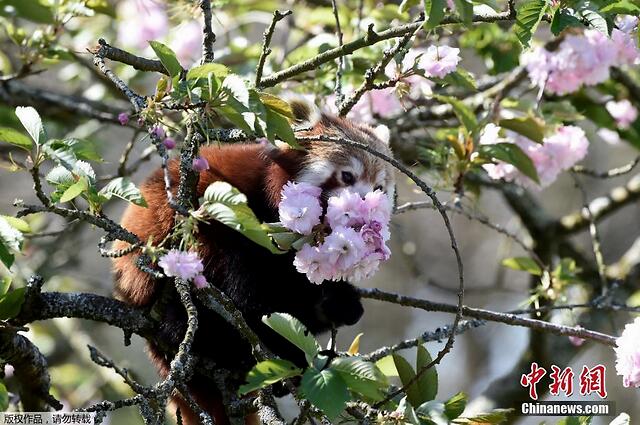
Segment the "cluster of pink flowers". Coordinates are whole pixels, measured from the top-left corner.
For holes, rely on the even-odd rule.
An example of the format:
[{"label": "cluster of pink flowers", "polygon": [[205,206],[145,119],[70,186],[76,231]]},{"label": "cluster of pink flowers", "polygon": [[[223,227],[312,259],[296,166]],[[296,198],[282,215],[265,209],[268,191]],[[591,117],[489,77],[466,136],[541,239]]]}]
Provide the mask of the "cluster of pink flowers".
[{"label": "cluster of pink flowers", "polygon": [[311,235],[310,240],[315,240],[313,233],[317,228],[320,233],[330,228],[330,232],[321,243],[306,242],[296,254],[294,265],[299,272],[305,273],[311,282],[319,284],[326,280],[342,280],[359,281],[370,277],[378,270],[380,262],[387,260],[390,256],[390,251],[386,244],[390,236],[388,227],[391,215],[391,204],[387,196],[379,190],[367,193],[364,198],[346,189],[337,196],[333,196],[328,199],[328,204],[323,226],[317,226],[321,224],[322,208],[320,201],[321,188],[305,183],[288,182],[283,189],[281,202],[279,206],[280,221],[286,228],[303,235]]},{"label": "cluster of pink flowers", "polygon": [[[493,124],[488,124],[483,130],[479,140],[480,144],[515,143],[530,157],[536,169],[540,182],[540,187],[546,187],[555,181],[561,172],[570,168],[586,156],[589,143],[583,130],[574,126],[562,126],[552,135],[544,139],[542,144],[536,143],[523,136],[511,131],[505,131],[505,137],[500,137],[501,128]],[[499,161],[495,163],[482,165],[492,179],[502,179],[515,182],[525,187],[537,188],[534,182],[523,174],[514,166],[505,162]]]},{"label": "cluster of pink flowers", "polygon": [[640,387],[640,346],[637,341],[640,341],[640,318],[636,318],[632,323],[627,324],[621,336],[616,341],[616,346],[614,349],[616,353],[616,372],[623,377],[623,385],[626,387]]},{"label": "cluster of pink flowers", "polygon": [[[407,97],[412,101],[432,94],[432,88],[434,84],[429,78],[443,78],[455,71],[461,59],[459,49],[444,45],[442,46],[431,46],[427,49],[417,48],[408,50],[401,63],[390,62],[385,69],[386,76],[391,80],[397,79],[400,83],[408,87]],[[365,93],[357,104],[353,107],[348,116],[352,119],[365,122],[375,122],[374,117],[379,116],[383,118],[388,118],[401,112],[404,108],[399,98],[397,86],[378,90],[373,90]],[[335,97],[331,95],[327,101],[330,108],[335,102]],[[414,63],[418,71],[421,75],[413,71]]]},{"label": "cluster of pink flowers", "polygon": [[176,277],[188,281],[192,281],[197,288],[202,288],[207,286],[207,281],[203,274],[204,267],[202,262],[197,253],[193,252],[181,251],[173,248],[160,258],[158,264],[163,270],[165,275],[169,277]]},{"label": "cluster of pink flowers", "polygon": [[148,47],[148,41],[155,40],[166,42],[172,48],[183,65],[188,66],[197,60],[201,52],[202,36],[202,29],[197,20],[185,22],[173,31],[169,31],[170,24],[165,0],[125,0],[118,3],[118,15],[121,20],[118,29],[118,42],[126,47],[133,47],[139,49],[144,49]]},{"label": "cluster of pink flowers", "polygon": [[633,106],[629,100],[625,99],[620,101],[608,101],[605,105],[605,107],[611,116],[615,119],[616,123],[619,127],[623,129],[627,128],[637,119],[638,115],[637,109]]},{"label": "cluster of pink flowers", "polygon": [[531,81],[536,85],[556,94],[565,94],[574,92],[584,85],[589,86],[605,82],[609,77],[610,68],[636,64],[640,58],[640,53],[637,47],[634,34],[632,34],[633,27],[621,25],[625,30],[614,28],[610,37],[594,29],[585,30],[582,35],[568,34],[555,51],[551,52],[541,46],[523,55],[523,61],[526,65]]}]

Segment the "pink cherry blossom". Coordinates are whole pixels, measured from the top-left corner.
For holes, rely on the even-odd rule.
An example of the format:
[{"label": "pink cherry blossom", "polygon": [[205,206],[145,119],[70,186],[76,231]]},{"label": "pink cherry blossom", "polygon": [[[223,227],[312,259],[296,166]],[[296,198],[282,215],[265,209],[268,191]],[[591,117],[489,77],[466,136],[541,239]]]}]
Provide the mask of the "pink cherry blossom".
[{"label": "pink cherry blossom", "polygon": [[640,387],[640,344],[637,343],[640,341],[640,316],[631,323],[627,324],[621,336],[616,341],[616,346],[614,349],[616,353],[616,368],[617,374],[623,376],[623,385],[626,387]]},{"label": "pink cherry blossom", "polygon": [[490,127],[480,138],[481,144],[503,143],[508,142],[517,144],[531,159],[536,169],[540,182],[539,187],[530,179],[522,174],[517,168],[510,164],[500,161],[490,164],[484,164],[483,167],[491,179],[502,179],[515,182],[523,186],[535,189],[547,187],[555,181],[561,172],[570,168],[586,156],[589,143],[583,130],[574,126],[560,126],[554,134],[544,139],[541,145],[513,132],[507,130],[505,138],[498,137],[494,127]]},{"label": "pink cherry blossom", "polygon": [[621,139],[619,134],[615,131],[607,128],[602,128],[597,131],[598,136],[605,142],[611,145],[617,145],[621,143]]},{"label": "pink cherry blossom", "polygon": [[305,183],[299,183],[289,182],[282,188],[282,198],[279,207],[279,212],[280,222],[289,229],[295,232],[306,235],[311,233],[314,226],[320,223],[320,217],[322,214],[322,209],[319,199],[321,192],[321,188]]},{"label": "pink cherry blossom", "polygon": [[362,203],[361,204],[361,213],[367,222],[375,221],[381,223],[386,223],[390,220],[392,207],[390,199],[385,193],[380,190],[376,190],[366,194]]},{"label": "pink cherry blossom", "polygon": [[365,211],[364,205],[364,201],[359,194],[346,190],[342,190],[338,196],[333,196],[328,199],[326,217],[326,221],[333,229],[341,226],[361,226],[365,219],[364,215]]},{"label": "pink cherry blossom", "polygon": [[637,47],[636,38],[638,36],[616,29],[612,29],[611,40],[613,45],[613,49],[617,52],[616,66],[631,65],[637,64],[640,57],[640,52]]},{"label": "pink cherry blossom", "polygon": [[193,159],[192,166],[193,169],[198,172],[202,172],[208,170],[209,170],[210,167],[208,162],[206,158],[202,157],[198,157]]},{"label": "pink cherry blossom", "polygon": [[334,271],[328,260],[326,253],[320,251],[319,247],[314,247],[306,243],[296,254],[293,264],[298,272],[306,274],[307,278],[313,283],[319,284],[326,280],[331,279],[334,275]]},{"label": "pink cherry blossom", "polygon": [[424,69],[426,77],[434,77],[443,78],[448,74],[456,70],[457,66],[461,59],[459,55],[460,49],[444,45],[442,46],[430,46],[423,55],[420,60],[420,67]]},{"label": "pink cherry blossom", "polygon": [[629,100],[625,99],[620,101],[608,101],[605,106],[610,115],[615,119],[618,126],[623,129],[627,128],[637,119],[638,115],[637,109],[633,106]]},{"label": "pink cherry blossom", "polygon": [[129,117],[128,113],[122,112],[118,114],[118,119],[119,123],[123,126],[127,125],[129,121]]},{"label": "pink cherry blossom", "polygon": [[384,259],[381,253],[374,252],[366,255],[352,267],[350,271],[343,277],[352,282],[358,282],[371,277],[378,271],[380,264]]},{"label": "pink cherry blossom", "polygon": [[165,275],[171,277],[177,277],[186,280],[190,280],[201,274],[202,274],[204,268],[201,260],[196,252],[189,252],[172,249],[160,258],[158,264],[163,270]]},{"label": "pink cherry blossom", "polygon": [[160,39],[167,35],[169,31],[169,21],[164,2],[157,0],[125,0],[118,3],[117,14],[121,20],[118,29],[118,33],[117,37],[120,44],[129,47],[135,47],[141,49],[148,47],[148,41]]},{"label": "pink cherry blossom", "polygon": [[174,36],[169,44],[176,54],[179,61],[185,66],[189,66],[198,60],[201,54],[203,36],[201,24],[194,20],[180,25],[172,33]]},{"label": "pink cherry blossom", "polygon": [[349,113],[348,118],[356,120],[371,123],[375,122],[374,116],[379,116],[384,118],[388,118],[402,111],[403,108],[397,95],[395,89],[390,87],[385,89],[368,91],[362,96],[358,102]]},{"label": "pink cherry blossom", "polygon": [[638,25],[638,18],[634,16],[628,15],[618,15],[616,19],[616,24],[618,29],[626,33],[630,33],[636,29]]},{"label": "pink cherry blossom", "polygon": [[200,274],[201,275],[197,275],[193,280],[194,286],[199,289],[206,288],[208,285],[208,283],[204,275]]},{"label": "pink cherry blossom", "polygon": [[[327,254],[330,262],[342,273],[347,273],[358,261],[362,259],[366,252],[366,245],[360,234],[352,228],[340,226],[332,229],[332,233],[326,237],[324,243],[319,247],[320,251]],[[338,276],[333,277],[338,279]]]}]

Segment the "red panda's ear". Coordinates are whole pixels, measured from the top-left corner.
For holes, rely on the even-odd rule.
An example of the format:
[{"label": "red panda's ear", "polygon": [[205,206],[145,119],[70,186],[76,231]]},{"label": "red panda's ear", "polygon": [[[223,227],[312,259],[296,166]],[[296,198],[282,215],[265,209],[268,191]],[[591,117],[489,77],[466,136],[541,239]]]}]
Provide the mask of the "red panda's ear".
[{"label": "red panda's ear", "polygon": [[302,127],[314,127],[321,119],[322,115],[318,107],[310,100],[299,96],[290,95],[285,97],[285,98],[291,107],[294,119],[296,125]]}]

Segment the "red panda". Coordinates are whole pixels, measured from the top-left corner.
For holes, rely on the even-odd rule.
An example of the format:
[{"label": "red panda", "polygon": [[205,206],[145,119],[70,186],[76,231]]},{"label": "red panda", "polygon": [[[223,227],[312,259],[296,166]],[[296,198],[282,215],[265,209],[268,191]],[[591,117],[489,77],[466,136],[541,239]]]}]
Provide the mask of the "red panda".
[{"label": "red panda", "polygon": [[[293,266],[293,253],[275,255],[217,221],[199,227],[200,254],[206,279],[228,295],[269,350],[279,356],[290,360],[302,367],[306,365],[303,353],[261,322],[262,316],[274,312],[290,313],[315,334],[340,326],[355,324],[364,312],[356,289],[347,282],[325,282],[320,285],[313,284]],[[208,161],[210,168],[199,175],[196,194],[200,197],[212,182],[227,181],[246,195],[249,205],[262,222],[278,221],[278,207],[282,187],[289,181],[306,182],[322,187],[324,200],[346,186],[362,195],[375,189],[384,190],[392,200],[395,187],[393,169],[388,163],[360,149],[328,142],[306,143],[303,150],[256,144],[232,144],[202,147],[199,154]],[[216,314],[197,304],[199,314],[199,325],[193,345],[194,352],[237,374],[237,384],[242,383],[246,374],[255,363],[248,345],[231,326]],[[162,170],[157,170],[140,187],[148,208],[130,205],[124,214],[121,225],[144,241],[151,239],[157,244],[170,233],[174,220],[174,210],[168,205]],[[312,106],[299,101],[292,101],[291,105],[297,122],[305,128],[295,133],[299,136],[328,136],[341,137],[361,142],[389,156],[388,133],[341,118],[319,113]],[[156,280],[135,265],[136,253],[114,259],[116,297],[132,305],[150,307],[157,301],[163,287],[170,280]],[[155,341],[149,342],[149,354],[162,375],[166,375],[171,358],[164,357],[157,341],[177,346],[186,328],[186,313],[173,292],[174,302],[167,302],[161,320],[162,328]],[[217,425],[229,424],[215,384],[196,371],[188,387],[196,401],[212,415]],[[198,418],[181,399],[176,399],[185,424],[198,424]],[[173,159],[168,165],[171,183],[179,182],[178,161]],[[127,243],[117,242],[115,248],[125,248]]]}]

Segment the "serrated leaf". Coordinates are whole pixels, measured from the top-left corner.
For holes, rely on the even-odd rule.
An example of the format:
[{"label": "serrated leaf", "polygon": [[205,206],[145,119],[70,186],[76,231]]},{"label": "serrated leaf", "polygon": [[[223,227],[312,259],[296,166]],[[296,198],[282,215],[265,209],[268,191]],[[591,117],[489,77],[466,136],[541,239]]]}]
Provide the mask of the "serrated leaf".
[{"label": "serrated leaf", "polygon": [[239,387],[239,394],[243,395],[253,391],[275,383],[281,380],[298,375],[302,373],[301,369],[297,368],[292,362],[284,359],[270,359],[256,364],[249,372],[246,378],[247,383]]},{"label": "serrated leaf", "polygon": [[49,183],[56,186],[61,185],[66,185],[67,187],[75,182],[73,175],[69,170],[62,166],[56,166],[45,176],[45,180]]},{"label": "serrated leaf", "polygon": [[22,133],[12,128],[6,127],[0,127],[0,141],[5,142],[12,145],[26,150],[30,150],[33,142],[30,138],[26,136]]},{"label": "serrated leaf", "polygon": [[[402,414],[402,417],[405,424],[418,425],[422,425],[423,422],[421,422],[416,414],[415,410],[412,405],[408,401],[408,397],[404,396],[400,401],[395,411]],[[431,423],[427,425],[432,425]]]},{"label": "serrated leaf", "polygon": [[503,266],[514,270],[523,271],[527,272],[533,275],[540,276],[542,275],[542,270],[538,264],[532,259],[528,257],[514,257],[505,259],[501,262]]},{"label": "serrated leaf", "polygon": [[294,119],[293,112],[291,107],[288,102],[278,97],[268,93],[264,92],[259,93],[259,98],[266,108],[270,109],[275,112],[289,119]]},{"label": "serrated leaf", "polygon": [[547,8],[546,0],[531,0],[523,2],[517,10],[515,28],[515,34],[519,41],[525,48],[529,46],[530,41]]},{"label": "serrated leaf", "polygon": [[59,201],[61,203],[69,202],[75,198],[80,195],[88,189],[88,183],[86,178],[81,178],[66,189],[63,193]]},{"label": "serrated leaf", "polygon": [[65,139],[53,139],[47,143],[51,145],[52,148],[65,148],[72,151],[77,159],[101,162],[103,161],[101,156],[96,149],[96,145],[91,141],[85,139],[71,138]]},{"label": "serrated leaf", "polygon": [[8,270],[11,267],[14,262],[15,258],[3,241],[0,238],[0,262],[2,262]]},{"label": "serrated leaf", "polygon": [[311,363],[320,350],[320,346],[314,337],[299,320],[288,314],[284,313],[273,313],[269,315],[263,316],[262,321],[264,323],[276,332],[282,336],[294,345],[303,351],[308,362]]},{"label": "serrated leaf", "polygon": [[58,164],[69,170],[73,170],[77,161],[77,157],[73,151],[69,146],[63,144],[57,143],[52,143],[55,141],[52,140],[47,142],[42,145],[43,151],[48,158],[52,160]]},{"label": "serrated leaf", "polygon": [[606,20],[598,11],[593,9],[589,6],[586,6],[579,9],[579,12],[582,17],[589,22],[589,26],[597,30],[607,36],[609,35],[608,25]]},{"label": "serrated leaf", "polygon": [[303,375],[300,389],[304,395],[313,405],[319,409],[331,420],[335,419],[345,408],[346,402],[350,400],[350,396],[346,384],[339,374],[331,369],[327,369],[320,371],[313,367],[309,367]]},{"label": "serrated leaf", "polygon": [[157,41],[149,41],[150,45],[172,78],[180,75],[183,69],[178,60],[174,51],[169,47],[164,44]]},{"label": "serrated leaf", "polygon": [[512,143],[496,143],[498,144],[484,145],[480,146],[479,151],[480,156],[494,160],[500,160],[513,165],[526,176],[533,180],[534,182],[539,183],[539,180],[536,169],[530,157],[525,154],[520,147]]},{"label": "serrated leaf", "polygon": [[125,177],[119,177],[112,180],[98,192],[101,195],[107,199],[110,199],[114,196],[138,206],[147,208],[147,204],[141,192],[129,178]]},{"label": "serrated leaf", "polygon": [[35,143],[39,145],[46,140],[46,134],[40,117],[37,111],[32,107],[28,106],[26,107],[20,106],[15,109],[16,115]]},{"label": "serrated leaf", "polygon": [[3,382],[0,382],[0,412],[2,412],[6,411],[9,405],[9,397],[7,389]]},{"label": "serrated leaf", "polygon": [[600,13],[613,14],[624,14],[637,16],[640,12],[640,6],[631,1],[627,0],[620,0],[606,5],[600,9]]},{"label": "serrated leaf", "polygon": [[542,143],[544,138],[545,124],[539,117],[531,116],[506,119],[499,120],[499,126],[513,131],[524,136],[537,143]]},{"label": "serrated leaf", "polygon": [[451,420],[453,420],[460,416],[463,413],[468,401],[468,398],[466,394],[462,392],[459,392],[446,401],[444,405],[444,412],[447,417]]},{"label": "serrated leaf", "polygon": [[389,385],[386,377],[377,367],[374,363],[365,361],[358,357],[339,357],[332,360],[329,368],[339,373],[349,389],[375,401],[383,400],[384,396],[383,389]]},{"label": "serrated leaf", "polygon": [[12,318],[18,315],[22,306],[24,299],[25,287],[21,288],[18,288],[9,292],[1,297],[0,298],[0,320],[7,320]]},{"label": "serrated leaf", "polygon": [[[394,353],[392,356],[399,377],[403,386],[406,386],[410,381],[414,379],[416,374],[414,370],[404,357]],[[417,382],[415,382],[407,388],[405,393],[406,393],[408,400],[412,406],[419,406],[421,398],[420,391]]]},{"label": "serrated leaf", "polygon": [[248,205],[246,197],[234,187],[227,183],[219,181],[213,183],[206,189],[203,200],[204,200],[199,210],[194,213],[195,216],[208,219],[214,219],[241,233],[254,242],[268,249],[273,253],[284,253],[280,249],[275,246],[269,235],[269,227],[262,225]]},{"label": "serrated leaf", "polygon": [[474,131],[477,128],[478,124],[476,117],[473,111],[461,101],[455,98],[448,96],[435,95],[434,97],[441,102],[450,104],[452,106],[454,113],[460,122],[466,129],[470,133]]},{"label": "serrated leaf", "polygon": [[[418,386],[420,397],[420,404],[435,399],[438,389],[438,375],[435,367],[431,367],[430,369],[422,373],[422,374],[418,380]],[[432,359],[428,351],[421,344],[417,348],[416,373],[431,363]]]},{"label": "serrated leaf", "polygon": [[428,31],[434,28],[439,25],[444,18],[445,14],[446,0],[423,0],[426,18],[424,24],[424,29]]},{"label": "serrated leaf", "polygon": [[566,9],[558,9],[554,14],[551,24],[551,30],[554,35],[558,35],[565,29],[569,27],[583,27],[581,20],[576,17],[572,15],[570,11]]}]

